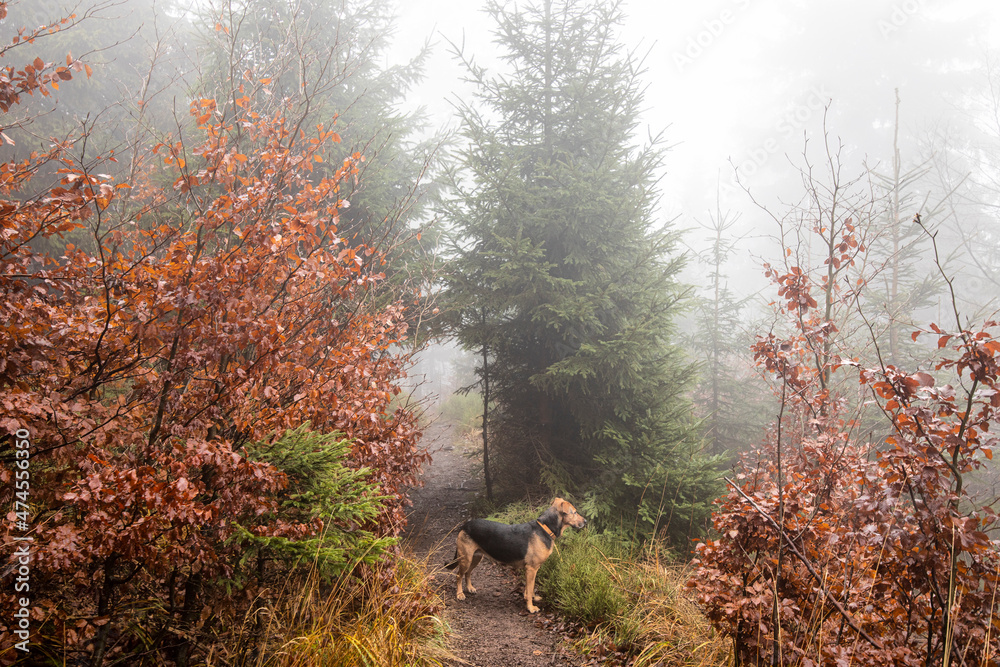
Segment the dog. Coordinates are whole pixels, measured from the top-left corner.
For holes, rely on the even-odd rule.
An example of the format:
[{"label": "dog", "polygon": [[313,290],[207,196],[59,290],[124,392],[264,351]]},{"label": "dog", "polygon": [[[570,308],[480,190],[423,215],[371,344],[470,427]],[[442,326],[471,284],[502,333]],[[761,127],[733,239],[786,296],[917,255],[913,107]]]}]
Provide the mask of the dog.
[{"label": "dog", "polygon": [[463,581],[468,592],[472,594],[477,593],[470,580],[471,572],[480,562],[484,553],[496,562],[517,567],[523,566],[526,571],[526,583],[524,595],[529,613],[535,613],[540,610],[532,602],[542,599],[534,594],[535,577],[540,566],[552,553],[555,540],[567,525],[580,529],[586,526],[587,520],[580,515],[572,504],[557,496],[550,506],[535,521],[512,525],[481,519],[471,519],[461,526],[457,537],[455,559],[444,566],[449,570],[457,568],[457,600],[464,600]]}]

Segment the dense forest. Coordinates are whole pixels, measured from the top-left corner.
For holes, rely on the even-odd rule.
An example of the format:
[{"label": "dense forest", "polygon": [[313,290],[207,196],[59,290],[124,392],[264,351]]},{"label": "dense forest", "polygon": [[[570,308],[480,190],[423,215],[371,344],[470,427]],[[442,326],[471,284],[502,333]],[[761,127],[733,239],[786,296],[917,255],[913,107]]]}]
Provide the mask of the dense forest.
[{"label": "dense forest", "polygon": [[[629,5],[616,0],[483,1],[493,44],[431,43],[398,61],[398,7],[390,0],[109,0],[0,2],[0,498],[4,511],[0,665],[453,665],[445,594],[433,583],[437,564],[413,552],[406,539],[411,493],[434,456],[423,436],[439,420],[453,426],[483,485],[472,512],[512,522],[532,519],[555,496],[571,499],[590,525],[567,538],[539,574],[548,610],[565,625],[572,664],[989,666],[1000,660],[998,474],[992,461],[1000,412],[997,198],[999,77],[990,47],[952,72],[956,112],[915,129],[903,122],[911,102],[895,87],[887,116],[865,118],[885,141],[844,134],[836,100],[816,94],[780,121],[777,133],[799,144],[778,169],[773,137],[702,194],[712,208],[669,215],[671,120],[651,113],[648,57],[625,38]],[[411,105],[441,49],[461,71],[462,89],[445,121]],[[673,58],[683,72],[737,20],[726,9]],[[918,18],[905,2],[876,28],[887,38]],[[417,379],[436,372],[435,393]],[[444,349],[452,360],[427,371]]]}]

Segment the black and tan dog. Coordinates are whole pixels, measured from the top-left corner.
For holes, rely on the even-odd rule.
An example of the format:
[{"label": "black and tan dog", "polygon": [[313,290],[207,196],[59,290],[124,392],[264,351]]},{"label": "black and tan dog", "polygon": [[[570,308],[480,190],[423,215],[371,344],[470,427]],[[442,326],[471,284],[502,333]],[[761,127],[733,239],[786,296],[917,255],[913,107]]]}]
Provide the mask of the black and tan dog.
[{"label": "black and tan dog", "polygon": [[464,600],[463,579],[468,593],[477,593],[470,580],[470,573],[480,562],[484,553],[498,563],[525,568],[527,577],[524,595],[529,613],[534,613],[539,610],[532,602],[541,598],[534,595],[535,576],[540,566],[552,553],[555,538],[560,536],[566,525],[582,529],[587,523],[571,503],[557,496],[547,510],[533,522],[512,525],[481,519],[473,519],[462,525],[457,538],[455,559],[446,565],[447,570],[457,568],[457,600]]}]

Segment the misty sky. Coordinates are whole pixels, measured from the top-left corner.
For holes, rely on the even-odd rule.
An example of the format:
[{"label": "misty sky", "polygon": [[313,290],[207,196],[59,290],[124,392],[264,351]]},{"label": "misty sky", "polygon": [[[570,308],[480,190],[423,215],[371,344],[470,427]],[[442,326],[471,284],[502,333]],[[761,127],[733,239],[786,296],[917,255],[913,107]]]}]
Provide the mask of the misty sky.
[{"label": "misty sky", "polygon": [[[801,153],[803,130],[818,137],[822,129],[822,109],[831,99],[830,131],[870,160],[885,160],[891,147],[894,88],[900,87],[902,123],[914,136],[943,117],[960,112],[976,66],[1000,35],[1000,6],[986,0],[896,0],[817,2],[809,0],[718,0],[707,2],[633,0],[624,4],[628,20],[622,40],[647,55],[647,121],[653,130],[666,128],[671,150],[664,187],[665,205],[669,213],[691,215],[714,203],[717,175],[725,183],[733,183],[732,159],[751,186],[764,186],[783,175],[786,153]],[[437,46],[424,84],[413,97],[443,121],[449,114],[448,98],[465,90],[458,81],[462,71],[448,55],[446,39],[461,43],[483,63],[489,63],[493,47],[489,21],[476,1],[410,0],[399,5],[398,55],[412,54],[432,34]],[[728,194],[732,206],[743,206],[739,191]]]},{"label": "misty sky", "polygon": [[[653,134],[664,129],[670,147],[663,182],[662,218],[690,231],[683,244],[694,251],[703,250],[706,236],[700,229],[721,190],[721,209],[741,216],[737,233],[748,239],[730,262],[729,275],[740,274],[737,291],[754,292],[766,286],[759,264],[772,251],[773,224],[736,182],[736,174],[757,200],[777,209],[802,196],[802,182],[796,166],[801,164],[805,136],[811,159],[820,162],[825,107],[829,106],[826,122],[831,143],[843,142],[846,171],[855,176],[867,165],[884,172],[891,161],[895,110],[895,88],[900,90],[901,161],[914,166],[935,150],[929,137],[959,133],[968,138],[970,129],[990,123],[990,91],[983,64],[1000,53],[1000,5],[988,0],[836,0],[714,0],[705,2],[634,0],[623,3],[627,19],[621,41],[646,56],[646,121]],[[452,113],[448,100],[470,91],[460,83],[462,69],[449,54],[447,39],[460,44],[483,65],[493,62],[492,26],[477,0],[400,0],[395,58],[411,57],[429,37],[436,43],[425,83],[412,93],[412,104],[425,106],[437,123],[445,124]],[[1000,142],[1000,126],[992,135]]]}]

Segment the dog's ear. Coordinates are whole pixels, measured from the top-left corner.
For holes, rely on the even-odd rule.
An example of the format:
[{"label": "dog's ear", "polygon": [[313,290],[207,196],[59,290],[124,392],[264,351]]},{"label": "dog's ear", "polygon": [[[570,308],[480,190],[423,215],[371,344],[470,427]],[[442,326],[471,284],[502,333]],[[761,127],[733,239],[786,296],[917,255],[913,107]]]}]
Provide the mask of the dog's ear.
[{"label": "dog's ear", "polygon": [[566,501],[560,497],[555,497],[552,502],[551,506],[555,507],[560,510],[561,510]]}]

